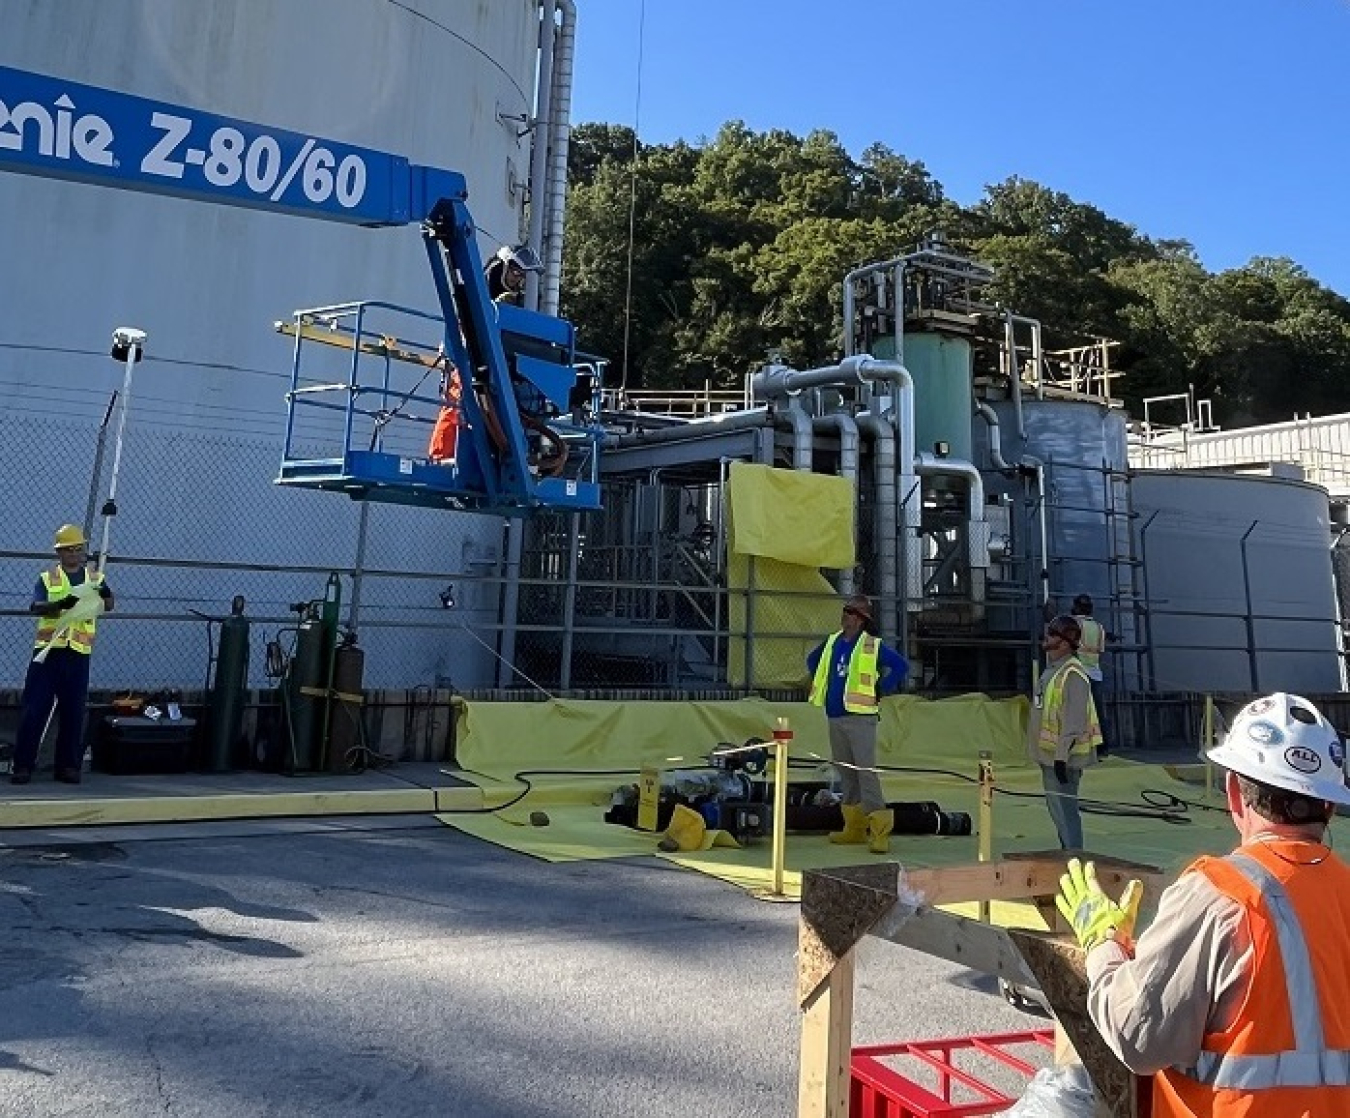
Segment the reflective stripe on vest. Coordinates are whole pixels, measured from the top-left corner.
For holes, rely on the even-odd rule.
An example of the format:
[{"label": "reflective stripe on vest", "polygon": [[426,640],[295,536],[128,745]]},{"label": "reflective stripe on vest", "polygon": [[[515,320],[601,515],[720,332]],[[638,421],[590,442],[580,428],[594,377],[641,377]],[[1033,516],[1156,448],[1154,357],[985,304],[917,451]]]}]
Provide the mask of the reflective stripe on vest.
[{"label": "reflective stripe on vest", "polygon": [[1070,756],[1085,756],[1102,743],[1103,738],[1095,706],[1091,698],[1089,678],[1080,663],[1071,658],[1065,664],[1063,668],[1053,674],[1046,683],[1041,696],[1042,708],[1038,745],[1041,750],[1054,754],[1058,747],[1062,724],[1065,684],[1068,674],[1076,674],[1083,680],[1089,691],[1087,698],[1087,730],[1084,738],[1075,742],[1070,750]]},{"label": "reflective stripe on vest", "polygon": [[1280,1087],[1350,1086],[1350,1052],[1326,1050],[1317,988],[1306,938],[1284,886],[1260,862],[1238,851],[1225,859],[1261,892],[1276,936],[1284,969],[1296,1050],[1267,1055],[1236,1055],[1203,1051],[1195,1068],[1183,1073],[1212,1087],[1239,1090],[1256,1090]]},{"label": "reflective stripe on vest", "polygon": [[[71,625],[64,634],[52,641],[53,636],[61,630],[62,624],[59,617],[39,617],[35,641],[35,648],[46,647],[50,641],[52,649],[67,648],[86,655],[91,654],[96,627],[96,621],[91,619]],[[43,572],[41,579],[47,592],[49,602],[60,601],[72,593],[73,588],[63,568],[58,566],[52,570]],[[101,573],[87,576],[95,586],[104,581]]]},{"label": "reflective stripe on vest", "polygon": [[1081,633],[1081,638],[1077,656],[1084,667],[1090,671],[1100,669],[1100,656],[1105,646],[1105,632],[1103,626],[1093,618],[1080,616],[1079,621]]},{"label": "reflective stripe on vest", "polygon": [[[851,714],[876,714],[878,709],[876,694],[880,645],[880,638],[862,633],[850,654],[843,698],[845,711]],[[824,707],[828,690],[830,672],[833,668],[833,652],[835,644],[841,633],[835,633],[827,641],[821,654],[811,688],[810,701],[813,705]]]}]

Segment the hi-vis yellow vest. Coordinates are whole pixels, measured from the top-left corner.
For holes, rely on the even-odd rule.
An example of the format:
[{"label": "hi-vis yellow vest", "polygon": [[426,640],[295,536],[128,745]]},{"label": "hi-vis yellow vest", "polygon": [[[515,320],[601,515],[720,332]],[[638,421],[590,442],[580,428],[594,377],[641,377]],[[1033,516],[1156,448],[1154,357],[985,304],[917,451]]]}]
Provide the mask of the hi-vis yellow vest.
[{"label": "hi-vis yellow vest", "polygon": [[[67,648],[86,655],[91,654],[96,625],[95,620],[90,619],[72,625],[64,634],[52,643],[52,648]],[[71,594],[73,588],[64,570],[59,565],[50,571],[44,571],[41,578],[47,592],[49,602],[59,601]],[[59,614],[57,617],[42,617],[38,619],[35,647],[45,647],[62,626]],[[95,586],[103,581],[103,574],[88,574]]]},{"label": "hi-vis yellow vest", "polygon": [[1100,657],[1105,645],[1105,629],[1099,622],[1089,617],[1080,617],[1081,640],[1077,655],[1084,667],[1090,671],[1100,669]]},{"label": "hi-vis yellow vest", "polygon": [[[874,714],[878,713],[877,687],[880,638],[866,634],[861,634],[850,655],[844,695],[844,707],[848,714]],[[834,644],[841,634],[836,632],[825,643],[813,680],[809,701],[816,706],[824,706],[828,689],[829,673],[832,669]]]},{"label": "hi-vis yellow vest", "polygon": [[1079,676],[1089,688],[1087,699],[1087,735],[1075,742],[1070,750],[1070,756],[1089,756],[1103,741],[1098,715],[1091,697],[1089,679],[1081,664],[1072,659],[1050,677],[1041,696],[1042,704],[1040,728],[1038,743],[1041,750],[1053,756],[1058,746],[1061,732],[1066,677],[1071,673]]}]

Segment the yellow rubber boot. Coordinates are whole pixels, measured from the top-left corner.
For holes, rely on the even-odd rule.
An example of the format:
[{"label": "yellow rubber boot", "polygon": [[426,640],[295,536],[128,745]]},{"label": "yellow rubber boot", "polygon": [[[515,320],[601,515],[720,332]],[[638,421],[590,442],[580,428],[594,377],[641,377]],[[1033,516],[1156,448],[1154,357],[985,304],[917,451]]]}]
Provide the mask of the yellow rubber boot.
[{"label": "yellow rubber boot", "polygon": [[844,821],[843,830],[829,834],[829,841],[834,844],[861,844],[867,841],[868,823],[866,814],[862,806],[845,804],[840,806]]},{"label": "yellow rubber boot", "polygon": [[894,817],[892,809],[888,807],[871,813],[866,816],[866,821],[869,851],[875,854],[885,854],[889,852],[889,838],[894,826]]}]

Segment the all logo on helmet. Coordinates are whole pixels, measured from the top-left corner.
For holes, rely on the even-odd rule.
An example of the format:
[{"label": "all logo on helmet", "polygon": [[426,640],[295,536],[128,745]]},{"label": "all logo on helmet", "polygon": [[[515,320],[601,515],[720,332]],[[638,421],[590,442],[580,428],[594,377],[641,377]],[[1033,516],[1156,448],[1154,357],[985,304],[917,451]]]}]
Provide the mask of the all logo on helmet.
[{"label": "all logo on helmet", "polygon": [[1303,746],[1291,746],[1285,753],[1285,760],[1292,769],[1307,774],[1314,774],[1321,768],[1322,760],[1316,750]]}]

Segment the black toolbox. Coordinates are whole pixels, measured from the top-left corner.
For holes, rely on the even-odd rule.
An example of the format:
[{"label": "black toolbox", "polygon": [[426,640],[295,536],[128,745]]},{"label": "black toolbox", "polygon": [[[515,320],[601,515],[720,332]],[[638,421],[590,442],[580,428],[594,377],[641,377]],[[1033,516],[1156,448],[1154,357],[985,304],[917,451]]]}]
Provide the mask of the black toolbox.
[{"label": "black toolbox", "polygon": [[96,771],[112,774],[166,774],[186,772],[196,767],[195,734],[196,719],[185,717],[174,720],[164,717],[153,719],[141,716],[108,716],[103,719],[93,745],[92,767]]}]

